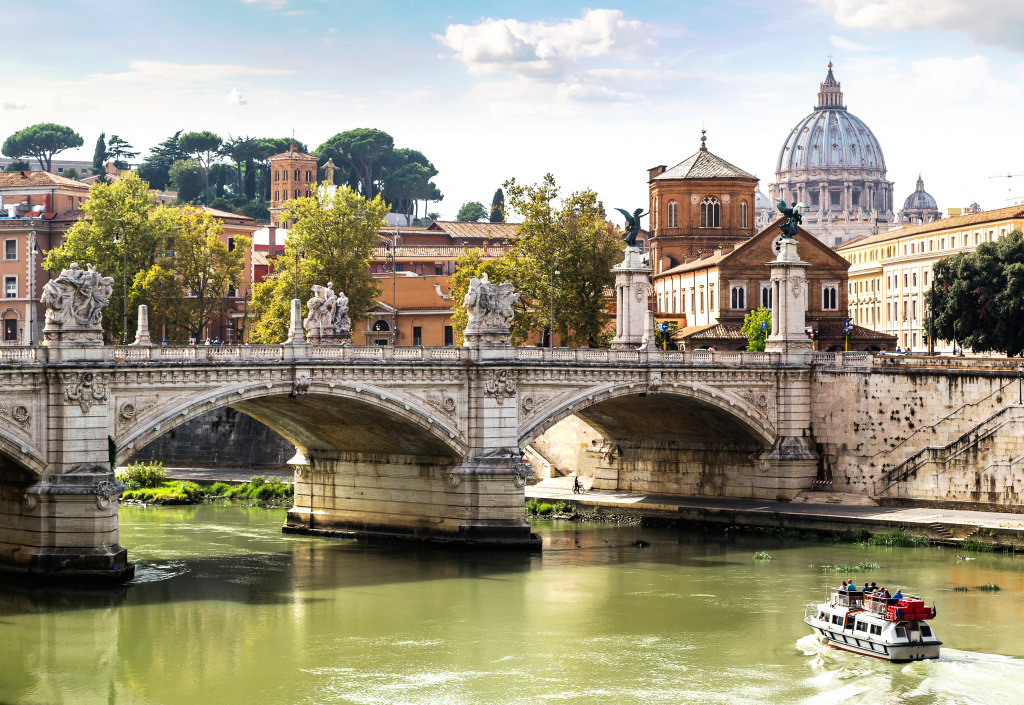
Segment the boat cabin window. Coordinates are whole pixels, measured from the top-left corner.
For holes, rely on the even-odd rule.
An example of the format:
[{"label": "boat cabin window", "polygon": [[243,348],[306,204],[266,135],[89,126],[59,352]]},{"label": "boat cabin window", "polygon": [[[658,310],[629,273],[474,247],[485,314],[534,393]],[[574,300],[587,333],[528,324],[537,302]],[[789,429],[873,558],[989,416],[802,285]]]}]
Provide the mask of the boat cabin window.
[{"label": "boat cabin window", "polygon": [[832,624],[837,625],[841,625],[843,624],[843,620],[841,616],[839,615],[832,615]]},{"label": "boat cabin window", "polygon": [[924,637],[932,637],[933,635],[930,626],[922,625],[921,628],[921,635]]},{"label": "boat cabin window", "polygon": [[907,638],[906,631],[905,627],[896,627],[895,631],[897,638],[905,639]]},{"label": "boat cabin window", "polygon": [[870,633],[873,635],[880,635],[882,631],[882,629],[880,625],[871,625],[870,628]]},{"label": "boat cabin window", "polygon": [[856,631],[860,631],[865,632],[867,631],[867,626],[865,623],[861,622],[857,621],[859,622],[856,622]]}]

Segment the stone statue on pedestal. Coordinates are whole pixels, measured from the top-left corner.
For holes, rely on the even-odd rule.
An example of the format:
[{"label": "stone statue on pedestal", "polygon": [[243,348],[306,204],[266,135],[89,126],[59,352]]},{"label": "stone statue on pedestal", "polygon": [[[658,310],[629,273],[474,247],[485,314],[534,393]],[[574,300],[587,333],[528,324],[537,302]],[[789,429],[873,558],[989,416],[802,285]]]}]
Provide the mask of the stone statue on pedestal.
[{"label": "stone statue on pedestal", "polygon": [[351,321],[347,314],[348,300],[344,293],[336,294],[333,290],[333,283],[329,281],[326,286],[314,285],[312,289],[314,296],[307,301],[308,315],[303,322],[307,342],[316,343],[340,343],[351,337]]},{"label": "stone statue on pedestal", "polygon": [[776,199],[776,206],[780,213],[788,219],[780,225],[780,229],[784,238],[795,239],[798,227],[802,221],[802,217],[800,213],[797,209],[810,207],[805,203],[798,203],[794,201],[791,206],[787,207],[785,201],[782,198]]},{"label": "stone statue on pedestal", "polygon": [[626,225],[623,239],[628,247],[636,247],[636,239],[640,229],[640,219],[649,213],[642,213],[643,208],[638,208],[631,214],[620,208],[615,208],[626,218]]},{"label": "stone statue on pedestal", "polygon": [[471,279],[468,291],[464,298],[463,303],[468,315],[468,321],[464,335],[464,344],[468,346],[486,345],[507,348],[510,344],[510,327],[514,318],[514,306],[519,298],[510,282],[506,281],[499,285],[489,282],[487,273],[483,273],[480,278]]},{"label": "stone statue on pedestal", "polygon": [[77,263],[72,263],[68,269],[63,270],[57,278],[51,280],[44,286],[41,301],[47,308],[45,315],[44,344],[51,345],[63,342],[97,345],[102,345],[102,311],[109,303],[112,292],[113,278],[101,276],[92,264],[87,264],[87,270],[81,270]]}]

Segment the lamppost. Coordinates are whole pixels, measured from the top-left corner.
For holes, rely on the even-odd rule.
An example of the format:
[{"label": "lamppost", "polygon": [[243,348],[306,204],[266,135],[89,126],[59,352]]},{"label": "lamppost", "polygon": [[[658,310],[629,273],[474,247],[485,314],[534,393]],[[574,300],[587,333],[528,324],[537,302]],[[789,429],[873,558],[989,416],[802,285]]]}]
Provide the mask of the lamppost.
[{"label": "lamppost", "polygon": [[1022,376],[1024,376],[1024,365],[1019,365],[1017,369],[1018,373],[1018,404],[1024,404],[1024,393],[1022,393]]},{"label": "lamppost", "polygon": [[394,238],[384,238],[385,248],[385,260],[384,273],[391,273],[392,277],[392,318],[391,327],[392,347],[396,346],[397,342],[397,314],[396,291],[396,279],[397,275],[396,258],[397,241],[399,233],[397,227]]},{"label": "lamppost", "polygon": [[294,275],[293,279],[294,289],[294,297],[292,298],[299,299],[298,290],[299,268],[300,261],[305,261],[304,252],[297,247],[294,252]]},{"label": "lamppost", "polygon": [[28,240],[28,257],[29,273],[27,307],[27,316],[28,329],[26,339],[29,345],[34,345],[36,302],[35,280],[36,268],[35,260],[36,250],[36,233],[34,230],[30,232]]},{"label": "lamppost", "polygon": [[123,268],[122,272],[123,286],[123,335],[122,344],[127,346],[127,239],[123,221],[119,219],[115,223],[113,244],[118,244],[122,245],[123,255]]},{"label": "lamppost", "polygon": [[549,349],[554,347],[553,339],[555,330],[554,303],[554,295],[555,291],[554,284],[554,277],[560,274],[559,270],[557,268],[557,259],[553,259],[551,264],[550,287],[550,317],[549,340]]}]

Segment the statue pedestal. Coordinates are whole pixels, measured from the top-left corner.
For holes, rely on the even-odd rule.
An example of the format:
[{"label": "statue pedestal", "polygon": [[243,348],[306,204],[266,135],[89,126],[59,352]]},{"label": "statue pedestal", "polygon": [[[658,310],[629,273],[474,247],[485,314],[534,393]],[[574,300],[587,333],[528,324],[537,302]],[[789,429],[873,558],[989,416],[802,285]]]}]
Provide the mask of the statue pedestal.
[{"label": "statue pedestal", "polygon": [[463,335],[463,347],[478,349],[485,348],[511,348],[510,328],[502,326],[483,326],[475,329],[466,328]]},{"label": "statue pedestal", "polygon": [[46,347],[56,347],[90,348],[103,346],[103,332],[101,327],[95,326],[64,326],[49,320],[43,330],[43,338],[42,345]]},{"label": "statue pedestal", "polygon": [[310,344],[323,345],[339,345],[348,344],[351,339],[351,335],[350,328],[339,331],[334,325],[321,327],[317,325],[305,331],[305,341]]},{"label": "statue pedestal", "polygon": [[648,311],[648,292],[650,285],[650,275],[652,270],[642,263],[642,253],[639,247],[626,247],[623,261],[612,269],[616,276],[616,334],[611,343],[612,349],[633,349],[641,346],[645,337],[645,327]]},{"label": "statue pedestal", "polygon": [[797,243],[794,239],[784,238],[780,241],[780,250],[776,259],[766,264],[770,269],[772,285],[772,313],[771,332],[766,342],[766,351],[782,353],[784,358],[789,355],[794,354],[801,356],[812,349],[812,343],[806,332],[806,281],[805,270],[811,265],[807,262],[801,261],[797,253]]}]

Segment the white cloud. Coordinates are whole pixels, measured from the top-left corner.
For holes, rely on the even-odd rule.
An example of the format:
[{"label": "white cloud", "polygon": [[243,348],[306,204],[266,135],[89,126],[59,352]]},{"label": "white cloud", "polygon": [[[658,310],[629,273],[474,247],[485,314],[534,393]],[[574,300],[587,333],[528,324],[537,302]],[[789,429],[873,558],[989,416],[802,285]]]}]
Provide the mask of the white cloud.
[{"label": "white cloud", "polygon": [[8,110],[24,110],[29,106],[27,101],[16,102],[18,101],[4,101],[2,104],[3,109]]},{"label": "white cloud", "polygon": [[201,64],[191,65],[169,62],[145,61],[129,62],[130,71],[106,74],[90,74],[88,78],[95,81],[136,82],[171,82],[179,84],[218,80],[233,76],[281,76],[291,74],[295,71],[287,70],[258,68],[229,64]]},{"label": "white cloud", "polygon": [[233,87],[230,92],[226,95],[224,99],[227,104],[242,106],[246,105],[247,101],[243,95],[239,91],[237,87]]},{"label": "white cloud", "polygon": [[653,27],[635,20],[627,20],[620,10],[588,10],[579,19],[563,19],[556,21],[521,22],[517,20],[488,18],[472,25],[459,24],[447,26],[444,36],[435,35],[436,39],[454,52],[455,58],[464,63],[472,76],[479,76],[496,73],[507,73],[514,76],[558,76],[580,60],[602,57],[636,58],[656,48]]},{"label": "white cloud", "polygon": [[834,20],[842,26],[863,30],[878,29],[889,31],[946,30],[963,32],[978,42],[999,44],[1020,51],[1022,47],[1019,38],[1024,29],[1024,3],[1019,0],[807,0],[833,16]]},{"label": "white cloud", "polygon": [[285,5],[286,5],[286,0],[242,0],[245,5],[262,5],[269,9],[279,9]]}]

